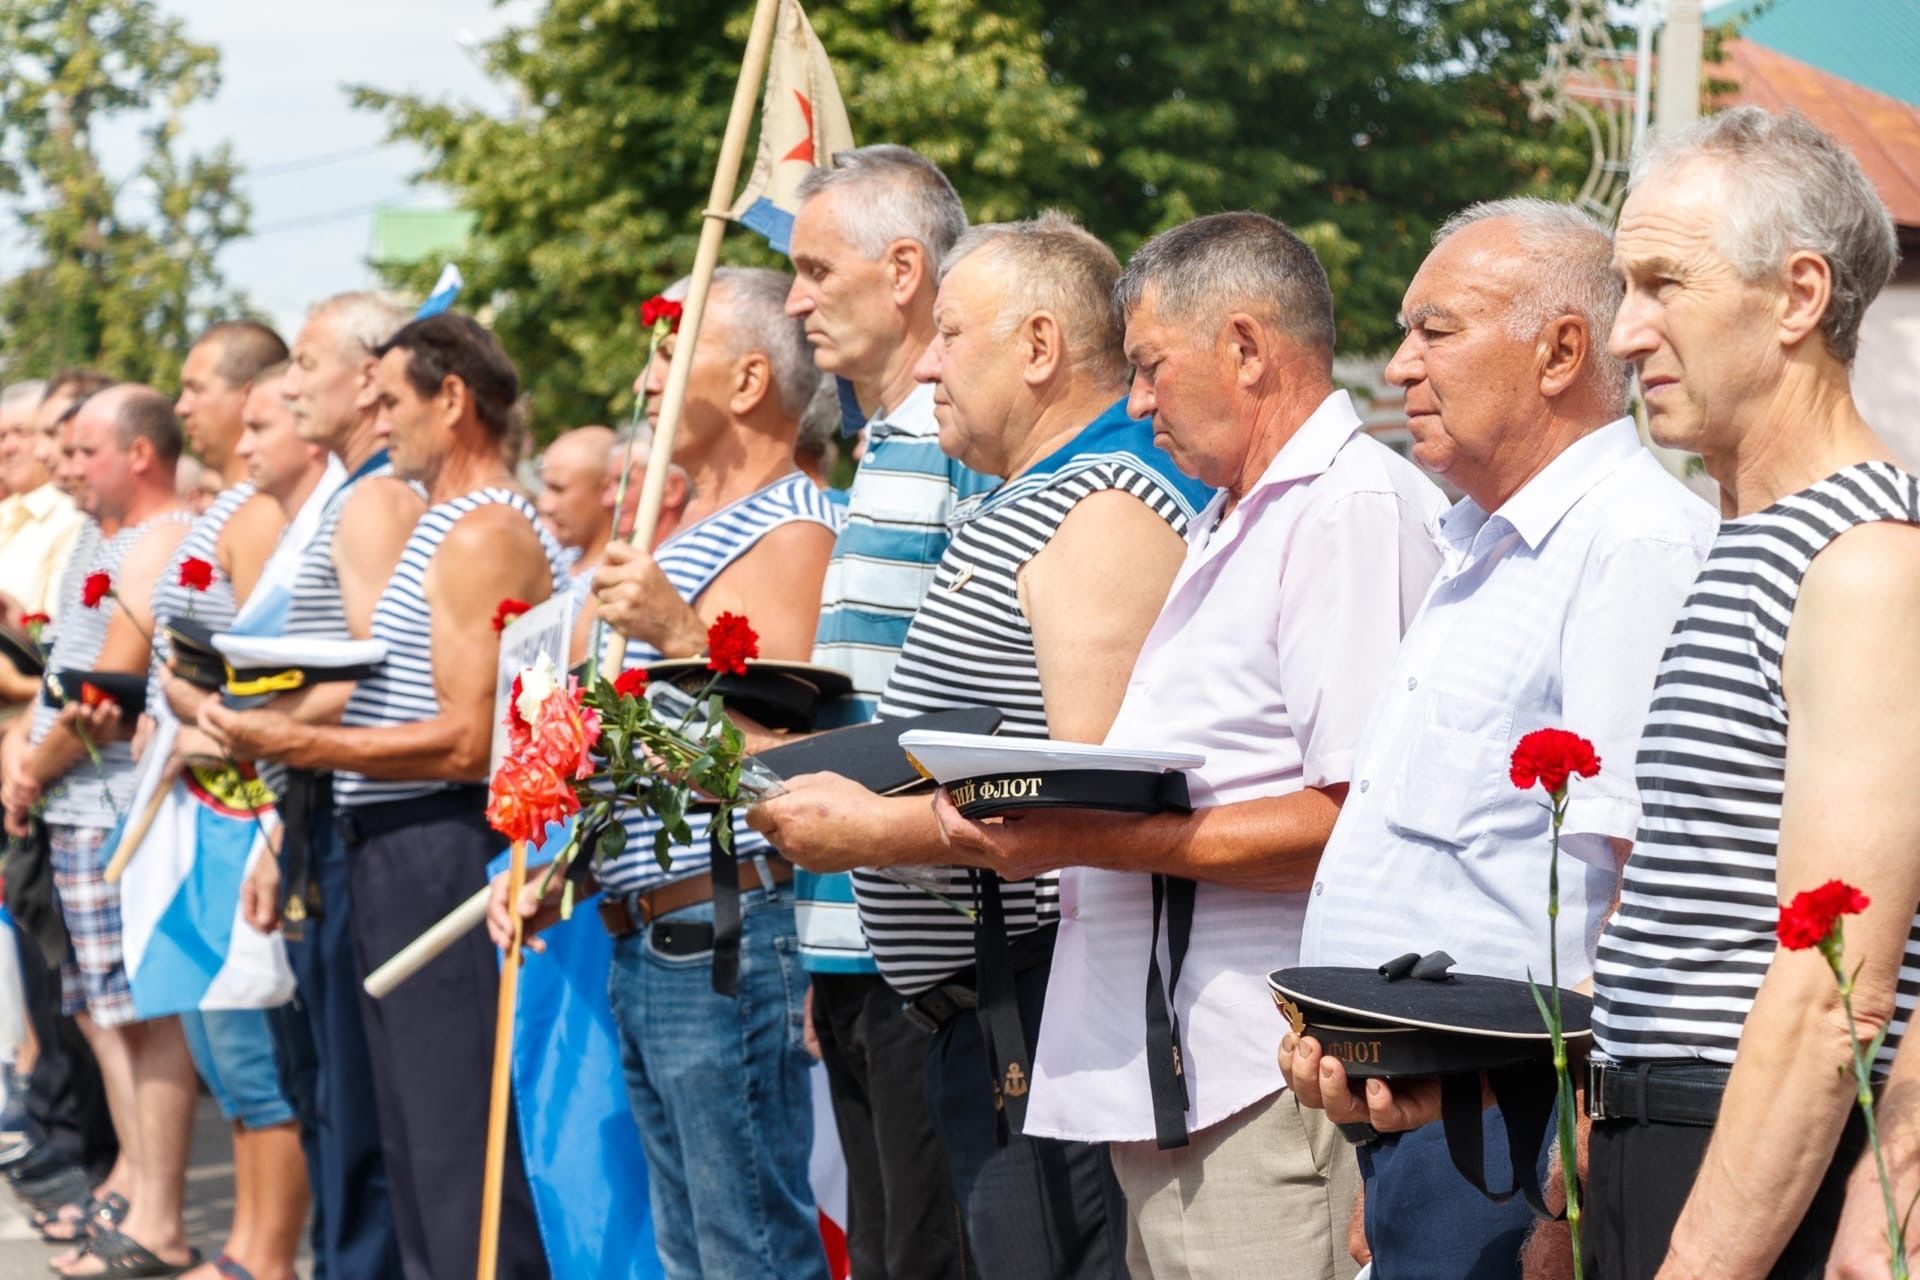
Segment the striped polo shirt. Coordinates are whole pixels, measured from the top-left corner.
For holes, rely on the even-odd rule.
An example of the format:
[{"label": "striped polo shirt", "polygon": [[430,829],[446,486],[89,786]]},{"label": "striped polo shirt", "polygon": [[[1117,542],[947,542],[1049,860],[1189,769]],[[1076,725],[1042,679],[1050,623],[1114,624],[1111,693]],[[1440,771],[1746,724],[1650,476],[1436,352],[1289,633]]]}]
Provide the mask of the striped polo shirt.
[{"label": "striped polo shirt", "polygon": [[[794,471],[683,529],[658,547],[653,557],[675,589],[691,606],[724,570],[745,555],[771,531],[793,522],[816,523],[836,532],[840,526],[840,511],[804,473]],[[623,807],[620,813],[628,840],[622,854],[595,869],[601,885],[616,893],[630,893],[703,872],[709,867],[708,813],[689,813],[690,846],[671,846],[671,868],[661,869],[653,851],[660,824],[649,810]],[[767,850],[766,838],[746,826],[742,814],[733,815],[735,853],[748,856]],[[660,658],[659,651],[641,640],[629,640],[624,659],[629,667]]]},{"label": "striped polo shirt", "polygon": [[[425,597],[424,578],[444,538],[461,518],[484,505],[505,504],[522,515],[537,534],[548,563],[554,593],[566,591],[561,549],[541,525],[532,504],[512,489],[491,486],[433,506],[423,515],[405,547],[393,577],[375,605],[370,636],[387,644],[387,655],[375,673],[357,684],[341,719],[344,725],[373,727],[418,722],[436,717],[440,709],[434,685],[431,617]],[[334,791],[338,807],[353,808],[423,797],[461,784],[453,779],[375,779],[343,769],[335,774]]]},{"label": "striped polo shirt", "polygon": [[[931,385],[919,385],[894,409],[880,411],[867,425],[867,447],[847,495],[846,522],[836,542],[823,587],[820,618],[813,662],[845,671],[853,680],[853,695],[834,706],[821,728],[858,724],[872,718],[907,633],[949,541],[949,518],[964,502],[993,489],[997,481],[969,469],[940,451]],[[802,870],[796,876],[797,924],[803,962],[810,972],[877,973],[860,929],[848,874],[819,875]]]},{"label": "striped polo shirt", "polygon": [[[936,579],[911,625],[879,708],[881,719],[911,716],[959,706],[990,706],[1002,712],[1001,736],[1047,738],[1048,726],[1032,632],[1019,598],[1018,575],[1083,499],[1107,491],[1125,492],[1146,505],[1179,535],[1213,491],[1177,471],[1166,454],[1153,446],[1151,422],[1131,420],[1120,401],[1059,449],[955,517],[954,534],[938,567]],[[915,995],[974,963],[974,923],[949,904],[876,871],[852,872],[861,925],[883,975],[902,995]],[[1058,917],[1058,872],[1011,882],[965,867],[934,867],[937,892],[956,903],[973,904],[990,882],[997,882],[1010,938],[1042,927]]]},{"label": "striped polo shirt", "polygon": [[[1637,762],[1642,820],[1622,883],[1619,906],[1602,935],[1595,964],[1593,1026],[1596,1046],[1608,1059],[1734,1061],[1744,1023],[1776,950],[1780,897],[1776,873],[1790,721],[1781,667],[1800,583],[1813,560],[1833,539],[1861,524],[1882,521],[1920,522],[1920,480],[1887,462],[1857,463],[1754,514],[1724,521],[1662,658]],[[1920,995],[1920,920],[1915,915],[1897,981],[1895,1012],[1875,1063],[1881,1074],[1889,1068]]]}]

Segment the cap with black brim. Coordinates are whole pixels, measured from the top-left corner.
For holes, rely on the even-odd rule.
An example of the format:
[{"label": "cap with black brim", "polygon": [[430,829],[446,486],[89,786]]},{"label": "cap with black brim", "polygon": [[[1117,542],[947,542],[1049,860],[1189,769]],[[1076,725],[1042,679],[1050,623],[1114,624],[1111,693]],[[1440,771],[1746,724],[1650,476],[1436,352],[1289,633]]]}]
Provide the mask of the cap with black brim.
[{"label": "cap with black brim", "polygon": [[81,702],[83,686],[91,685],[120,708],[123,718],[138,717],[146,708],[147,682],[144,676],[118,672],[75,670],[52,671],[44,677],[42,699],[45,704],[57,708],[69,702]]},{"label": "cap with black brim", "polygon": [[[1538,1214],[1546,1215],[1533,1154],[1541,1150],[1558,1090],[1550,1035],[1528,982],[1450,971],[1453,960],[1442,951],[1423,956],[1411,952],[1376,968],[1302,967],[1274,971],[1268,978],[1274,1002],[1296,1036],[1310,1036],[1355,1079],[1439,1077],[1442,1089],[1442,1121],[1454,1165],[1469,1182],[1497,1203],[1519,1191]],[[1501,1193],[1487,1189],[1483,1170],[1480,1078],[1483,1072],[1501,1111],[1513,1159],[1515,1186]],[[1590,1039],[1591,998],[1562,988],[1560,999],[1565,1040],[1577,1046]]]},{"label": "cap with black brim", "polygon": [[1185,770],[1202,767],[1206,758],[1192,754],[1109,748],[1088,744],[1040,739],[1001,738],[917,729],[901,737],[901,745],[924,773],[945,788],[958,811],[971,818],[984,818],[1017,811],[1047,808],[1093,809],[1142,814],[1189,811],[1191,806]]},{"label": "cap with black brim", "polygon": [[227,667],[213,640],[214,634],[212,628],[191,618],[169,621],[163,629],[170,644],[170,667],[174,673],[196,687],[211,691],[220,690],[226,683]]},{"label": "cap with black brim", "polygon": [[262,637],[217,633],[211,639],[223,662],[222,702],[239,709],[258,706],[277,696],[320,683],[360,681],[375,675],[386,656],[385,642],[332,639],[305,636]]},{"label": "cap with black brim", "polygon": [[37,678],[45,674],[45,651],[23,630],[8,623],[0,623],[0,656],[4,656],[22,676]]},{"label": "cap with black brim", "polygon": [[914,764],[900,744],[904,733],[931,728],[982,735],[991,734],[1003,718],[999,710],[983,707],[959,707],[906,718],[884,720],[816,734],[801,741],[769,749],[751,757],[783,779],[815,772],[832,772],[848,778],[881,795],[900,794],[930,785],[930,780]]},{"label": "cap with black brim", "polygon": [[650,681],[670,684],[690,694],[703,690],[709,679],[714,679],[713,690],[727,706],[774,730],[805,731],[813,729],[819,707],[852,691],[852,680],[842,671],[817,664],[756,659],[748,660],[746,675],[727,673],[715,677],[705,658],[664,659],[644,665]]}]

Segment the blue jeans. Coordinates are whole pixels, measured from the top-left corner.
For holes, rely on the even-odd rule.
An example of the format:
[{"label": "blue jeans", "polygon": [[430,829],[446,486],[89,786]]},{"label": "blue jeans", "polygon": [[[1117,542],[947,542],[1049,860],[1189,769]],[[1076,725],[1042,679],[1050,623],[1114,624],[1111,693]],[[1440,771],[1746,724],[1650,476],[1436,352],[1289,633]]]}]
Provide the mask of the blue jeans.
[{"label": "blue jeans", "polygon": [[[1499,1205],[1473,1187],[1453,1165],[1441,1124],[1436,1122],[1413,1131],[1388,1136],[1356,1151],[1364,1185],[1365,1231],[1373,1257],[1373,1280],[1520,1280],[1519,1254],[1535,1218],[1520,1194]],[[1489,1187],[1503,1189],[1513,1184],[1507,1134],[1498,1108],[1483,1111],[1483,1177]],[[1545,1151],[1541,1151],[1537,1163],[1544,1176]]]},{"label": "blue jeans", "polygon": [[181,1013],[179,1020],[197,1071],[225,1117],[252,1131],[293,1122],[297,1115],[282,1085],[275,1057],[275,1039],[270,1019],[282,1014],[282,1010],[236,1009]]},{"label": "blue jeans", "polygon": [[[808,1173],[813,1134],[810,1059],[803,1046],[803,1001],[807,978],[800,967],[792,902],[777,890],[741,893],[742,933],[736,997],[719,996],[711,988],[711,951],[673,957],[657,950],[648,929],[616,942],[608,981],[629,1097],[647,1158],[656,1243],[668,1280],[826,1280],[828,1275]],[[712,922],[710,901],[662,917],[675,923]]]}]

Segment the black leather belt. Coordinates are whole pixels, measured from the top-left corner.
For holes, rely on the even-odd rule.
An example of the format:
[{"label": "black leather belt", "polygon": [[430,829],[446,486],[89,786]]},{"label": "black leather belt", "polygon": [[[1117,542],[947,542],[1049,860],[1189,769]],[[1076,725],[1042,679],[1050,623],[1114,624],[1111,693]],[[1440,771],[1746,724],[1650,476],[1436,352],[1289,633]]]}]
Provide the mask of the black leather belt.
[{"label": "black leather belt", "polygon": [[488,789],[485,784],[459,784],[424,796],[357,806],[342,806],[336,809],[335,820],[346,844],[354,847],[374,838],[412,826],[449,817],[468,815],[482,817],[486,809]]},{"label": "black leather belt", "polygon": [[1645,1061],[1608,1062],[1589,1057],[1586,1104],[1588,1116],[1594,1120],[1629,1120],[1644,1124],[1654,1123],[1711,1126],[1716,1123],[1730,1068],[1700,1061],[1675,1062]]},{"label": "black leather belt", "polygon": [[902,1007],[902,1013],[908,1022],[929,1035],[934,1034],[960,1014],[978,1008],[978,997],[972,987],[952,982],[941,984],[906,1001]]}]

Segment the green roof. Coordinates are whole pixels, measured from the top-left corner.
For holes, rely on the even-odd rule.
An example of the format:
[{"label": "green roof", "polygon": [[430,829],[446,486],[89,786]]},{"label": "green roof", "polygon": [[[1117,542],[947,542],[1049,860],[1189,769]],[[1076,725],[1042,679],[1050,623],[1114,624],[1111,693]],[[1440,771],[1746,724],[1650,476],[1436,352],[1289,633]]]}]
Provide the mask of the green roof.
[{"label": "green roof", "polygon": [[1703,18],[1709,26],[1736,20],[1740,37],[1846,80],[1920,107],[1920,6],[1912,0],[1731,0],[1708,8]]},{"label": "green roof", "polygon": [[475,223],[475,214],[462,210],[388,208],[375,211],[372,259],[379,266],[398,266],[427,260],[457,257],[466,245]]}]

